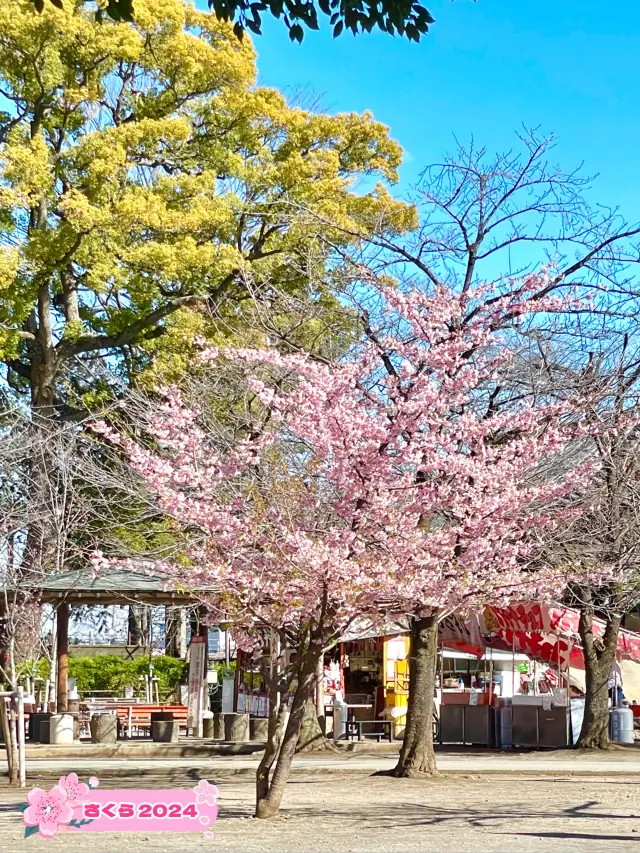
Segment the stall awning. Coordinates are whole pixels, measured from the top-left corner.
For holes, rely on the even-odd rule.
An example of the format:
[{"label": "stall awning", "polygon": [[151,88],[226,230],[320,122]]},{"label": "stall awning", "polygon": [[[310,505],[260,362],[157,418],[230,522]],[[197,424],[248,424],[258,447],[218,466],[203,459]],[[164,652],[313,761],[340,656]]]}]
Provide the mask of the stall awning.
[{"label": "stall awning", "polygon": [[[511,650],[525,654],[532,658],[566,669],[570,661],[571,667],[584,668],[584,661],[579,639],[579,611],[559,605],[544,605],[532,602],[520,602],[504,608],[488,606],[481,612],[467,617],[451,616],[441,622],[439,638],[442,645],[482,656],[489,647],[507,651]],[[640,662],[640,635],[621,629],[618,638],[618,659]],[[597,638],[604,633],[604,623],[594,619],[594,633]]]}]

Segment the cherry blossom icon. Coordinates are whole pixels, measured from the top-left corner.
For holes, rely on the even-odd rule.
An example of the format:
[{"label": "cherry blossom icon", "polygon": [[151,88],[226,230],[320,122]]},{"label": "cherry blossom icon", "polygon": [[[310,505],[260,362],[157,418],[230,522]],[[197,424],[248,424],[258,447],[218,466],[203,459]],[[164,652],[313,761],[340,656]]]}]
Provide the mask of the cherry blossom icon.
[{"label": "cherry blossom icon", "polygon": [[59,785],[55,785],[48,793],[40,788],[34,788],[27,796],[28,805],[23,814],[24,824],[28,827],[38,827],[39,834],[43,837],[53,837],[61,826],[67,825],[72,821],[74,814],[73,808],[68,802],[67,791]]},{"label": "cherry blossom icon", "polygon": [[90,787],[85,783],[80,783],[76,773],[72,773],[68,775],[61,777],[58,784],[61,788],[65,790],[67,795],[67,801],[71,806],[80,805],[88,800]]},{"label": "cherry blossom icon", "polygon": [[196,786],[193,789],[196,794],[196,803],[201,804],[206,804],[210,806],[215,806],[218,792],[216,786],[212,785],[207,780],[200,780]]}]

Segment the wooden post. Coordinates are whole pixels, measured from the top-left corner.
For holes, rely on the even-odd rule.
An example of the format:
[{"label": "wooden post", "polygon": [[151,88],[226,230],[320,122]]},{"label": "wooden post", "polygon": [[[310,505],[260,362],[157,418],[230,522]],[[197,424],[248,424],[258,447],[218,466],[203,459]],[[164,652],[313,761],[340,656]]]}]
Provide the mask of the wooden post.
[{"label": "wooden post", "polygon": [[25,729],[24,702],[24,690],[22,686],[18,686],[17,692],[18,714],[18,758],[19,780],[19,786],[23,789],[26,785]]},{"label": "wooden post", "polygon": [[11,741],[9,727],[10,724],[7,709],[7,704],[5,696],[0,697],[0,718],[5,746],[7,761],[8,774],[11,779],[12,773],[12,757]]},{"label": "wooden post", "polygon": [[57,608],[57,713],[64,713],[68,711],[68,636],[69,614],[69,605],[65,602],[61,602]]}]

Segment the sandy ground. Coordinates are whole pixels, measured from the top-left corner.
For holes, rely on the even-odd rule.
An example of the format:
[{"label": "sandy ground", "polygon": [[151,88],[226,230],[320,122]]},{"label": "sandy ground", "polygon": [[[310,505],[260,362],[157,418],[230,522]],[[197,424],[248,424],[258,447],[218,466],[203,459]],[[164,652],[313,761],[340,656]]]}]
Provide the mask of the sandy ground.
[{"label": "sandy ground", "polygon": [[[252,819],[252,778],[220,775],[210,780],[219,786],[219,817],[210,840],[199,834],[137,833],[61,834],[47,841],[35,835],[24,841],[21,817],[14,807],[25,800],[24,792],[0,788],[0,851],[30,850],[105,853],[150,853],[209,850],[216,851],[341,851],[472,851],[633,851],[640,847],[640,779],[636,776],[599,777],[523,776],[443,776],[432,781],[396,780],[366,774],[295,775],[288,785],[281,816],[269,822]],[[137,787],[133,781],[102,779],[101,787]],[[167,787],[166,780],[145,778],[140,787]],[[184,779],[174,787],[191,787],[195,782]]]}]

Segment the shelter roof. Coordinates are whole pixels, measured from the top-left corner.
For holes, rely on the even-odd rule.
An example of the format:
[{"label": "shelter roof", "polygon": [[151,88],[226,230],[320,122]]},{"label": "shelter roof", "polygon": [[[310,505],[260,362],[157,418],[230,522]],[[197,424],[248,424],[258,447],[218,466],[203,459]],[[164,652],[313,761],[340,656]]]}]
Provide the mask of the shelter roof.
[{"label": "shelter roof", "polygon": [[134,603],[186,605],[198,602],[204,593],[211,593],[214,588],[189,589],[176,585],[169,576],[153,572],[146,568],[134,565],[125,569],[109,568],[96,570],[91,567],[84,567],[48,576],[39,586],[42,603],[58,603],[65,600],[68,604],[104,605]]}]

